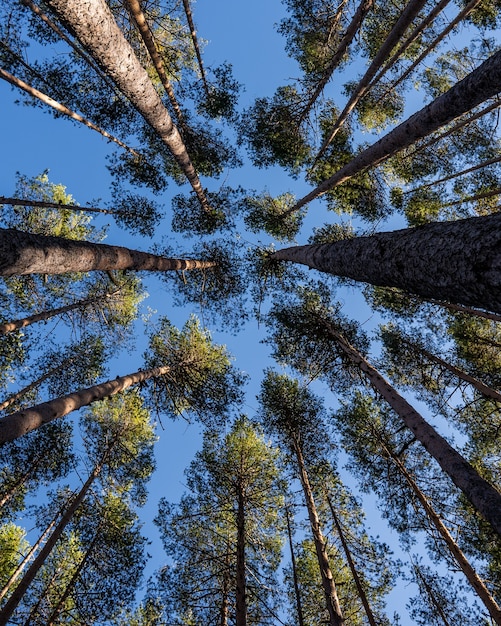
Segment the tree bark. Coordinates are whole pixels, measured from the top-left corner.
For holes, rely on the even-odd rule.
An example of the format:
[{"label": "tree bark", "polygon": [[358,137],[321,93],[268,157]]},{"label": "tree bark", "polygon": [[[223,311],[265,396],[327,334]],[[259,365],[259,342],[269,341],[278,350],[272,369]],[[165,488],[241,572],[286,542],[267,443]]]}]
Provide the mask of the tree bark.
[{"label": "tree bark", "polygon": [[48,0],[47,4],[72,30],[81,44],[153,129],[173,155],[179,166],[190,183],[202,206],[206,211],[210,208],[200,181],[191,161],[183,141],[167,110],[163,104],[146,71],[141,65],[130,45],[126,40],[105,0]]},{"label": "tree bark", "polygon": [[280,250],[271,255],[272,259],[298,262],[321,271],[381,286],[397,287],[427,299],[444,300],[501,313],[501,212],[493,215],[471,218],[450,222],[437,222],[410,229],[379,233],[366,237],[358,237],[333,243],[294,247]]},{"label": "tree bark", "polygon": [[447,546],[459,567],[485,606],[495,623],[499,626],[501,623],[501,609],[496,602],[453,538],[449,531],[435,511],[425,495],[416,483],[400,459],[383,444],[385,450],[404,477],[424,509],[430,521],[435,527]]},{"label": "tree bark", "polygon": [[375,143],[358,154],[347,164],[301,199],[282,216],[293,213],[316,198],[368,168],[373,167],[422,138],[467,112],[486,100],[497,95],[501,89],[501,51],[498,51],[467,76],[448,91],[414,114]]},{"label": "tree bark", "polygon": [[171,259],[122,247],[27,233],[13,229],[0,229],[0,276],[6,276],[32,274],[60,274],[68,272],[85,272],[95,270],[109,271],[130,269],[134,270],[159,271],[208,268],[216,266],[215,262],[177,259]]},{"label": "tree bark", "polygon": [[296,562],[292,534],[291,530],[289,509],[286,504],[285,511],[287,528],[287,532],[291,559],[291,564],[293,576],[293,582],[296,604],[296,608],[298,620],[298,626],[304,626],[304,622],[299,584],[298,580]]},{"label": "tree bark", "polygon": [[366,376],[370,384],[399,416],[416,438],[437,462],[442,469],[451,479],[474,507],[491,525],[497,534],[501,535],[501,493],[492,485],[480,476],[473,466],[438,433],[356,349],[326,320],[320,319],[321,323],[340,349]]},{"label": "tree bark", "polygon": [[149,370],[140,371],[102,383],[14,413],[0,419],[0,445],[13,440],[53,420],[64,416],[73,411],[89,405],[94,402],[116,394],[134,385],[146,380],[164,375],[170,371],[170,367],[160,367]]},{"label": "tree bark", "polygon": [[236,626],[247,626],[247,620],[246,585],[246,581],[245,542],[245,510],[243,490],[240,484],[237,496],[238,503],[237,514],[237,535],[236,558],[236,615],[235,620]]},{"label": "tree bark", "polygon": [[370,626],[378,626],[362,584],[356,568],[348,545],[345,536],[331,500],[327,494],[327,500],[333,519],[338,534],[353,578],[361,601],[367,616]]},{"label": "tree bark", "polygon": [[93,483],[100,473],[106,458],[107,454],[105,454],[102,459],[96,466],[77,495],[62,515],[61,519],[23,577],[5,605],[0,611],[0,626],[6,626],[9,622],[11,616],[16,609],[24,594],[51,552],[56,543],[62,535],[66,527],[71,520],[74,514],[84,499]]},{"label": "tree bark", "polygon": [[345,622],[342,613],[338,598],[335,584],[329,562],[325,546],[326,542],[323,536],[319,519],[301,449],[298,443],[294,441],[294,450],[298,466],[300,481],[302,486],[306,504],[315,547],[329,616],[329,626],[343,626]]}]

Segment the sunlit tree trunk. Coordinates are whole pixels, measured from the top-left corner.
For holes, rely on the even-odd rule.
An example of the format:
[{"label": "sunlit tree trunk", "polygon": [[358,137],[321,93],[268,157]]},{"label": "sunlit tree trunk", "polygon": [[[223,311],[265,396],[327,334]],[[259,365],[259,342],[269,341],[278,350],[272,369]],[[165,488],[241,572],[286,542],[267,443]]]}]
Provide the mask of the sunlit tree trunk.
[{"label": "sunlit tree trunk", "polygon": [[201,269],[215,266],[214,262],[193,260],[171,259],[122,247],[27,233],[11,229],[0,229],[0,276],[22,275],[35,273],[48,274],[60,274],[70,272],[85,272],[95,270],[111,271],[128,269],[150,271],[162,271],[190,269]]},{"label": "sunlit tree trunk", "polygon": [[211,97],[208,85],[207,80],[200,48],[197,37],[196,30],[190,5],[190,0],[182,0],[184,9],[188,23],[193,44],[195,52],[199,67],[200,74],[204,88],[207,98]]},{"label": "sunlit tree trunk", "polygon": [[210,208],[200,181],[187,152],[186,147],[177,129],[154,87],[146,71],[141,65],[130,45],[126,40],[105,0],[48,0],[46,4],[71,28],[82,45],[96,61],[153,129],[171,152],[191,185],[201,204],[206,210]]},{"label": "sunlit tree trunk", "polygon": [[132,386],[152,378],[158,377],[166,374],[170,371],[170,367],[158,367],[150,370],[141,371],[111,380],[53,400],[10,414],[0,420],[0,444],[13,440],[43,425],[99,400],[116,394]]},{"label": "sunlit tree trunk", "polygon": [[492,215],[465,219],[452,222],[436,222],[414,228],[382,233],[325,244],[298,246],[278,251],[271,255],[271,259],[293,261],[321,271],[381,286],[397,287],[425,298],[439,300],[448,300],[469,306],[484,308],[497,313],[501,312],[501,213]]}]

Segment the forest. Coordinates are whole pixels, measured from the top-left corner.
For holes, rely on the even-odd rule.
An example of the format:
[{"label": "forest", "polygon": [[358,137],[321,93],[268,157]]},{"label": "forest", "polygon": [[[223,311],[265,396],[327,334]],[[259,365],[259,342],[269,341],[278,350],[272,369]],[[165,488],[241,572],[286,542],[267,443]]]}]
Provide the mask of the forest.
[{"label": "forest", "polygon": [[501,149],[499,118],[501,86],[501,0],[257,0],[245,7],[230,0],[43,0],[3,0],[0,6],[0,79],[4,157],[0,184],[0,626],[501,626],[501,212]]}]

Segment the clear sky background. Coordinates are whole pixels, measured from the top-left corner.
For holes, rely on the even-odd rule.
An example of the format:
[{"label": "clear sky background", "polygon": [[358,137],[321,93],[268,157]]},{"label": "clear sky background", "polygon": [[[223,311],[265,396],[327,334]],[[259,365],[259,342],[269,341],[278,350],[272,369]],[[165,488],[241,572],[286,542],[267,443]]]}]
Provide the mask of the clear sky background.
[{"label": "clear sky background", "polygon": [[[98,205],[109,198],[110,177],[106,168],[106,156],[112,148],[99,134],[63,119],[54,119],[51,113],[14,103],[17,93],[6,83],[0,81],[0,132],[2,151],[0,174],[0,195],[13,195],[16,171],[32,178],[48,168],[51,182],[64,184],[77,202],[83,205],[92,201]],[[240,105],[249,106],[257,96],[271,96],[278,86],[299,75],[299,70],[283,51],[284,41],[273,26],[284,16],[284,9],[279,0],[255,0],[248,2],[229,0],[199,0],[192,6],[199,37],[207,41],[203,55],[206,66],[218,65],[225,61],[232,63],[235,78],[244,85]],[[150,499],[143,512],[146,533],[153,540],[149,550],[153,557],[147,572],[161,565],[164,557],[152,523],[160,496],[176,501],[183,491],[183,472],[200,445],[200,427],[181,420],[173,422],[163,418],[164,430],[159,430],[160,441],[157,448],[158,469],[150,484]],[[225,343],[236,359],[236,366],[252,375],[245,410],[251,418],[256,408],[255,396],[258,391],[262,369],[268,365],[269,348],[258,343],[264,336],[264,330],[253,321],[244,332],[234,336],[213,332],[215,342]],[[205,181],[210,191],[216,189],[222,181],[233,187],[241,186],[261,191],[267,188],[273,196],[290,190],[301,198],[310,188],[300,180],[293,180],[278,168],[259,170],[248,165],[227,173],[219,181]],[[155,310],[160,314],[169,316],[176,325],[182,325],[194,309],[176,310],[172,307],[171,298],[157,279],[147,277],[147,287],[150,297],[142,304]],[[97,223],[111,223],[106,243],[134,246],[139,249],[147,249],[150,242],[117,229],[111,221],[100,218]],[[142,365],[143,336],[138,335],[138,351],[133,355],[123,355],[110,372],[111,377],[135,371]],[[357,291],[345,291],[343,295],[346,306],[345,312],[361,321],[369,320],[370,315]],[[320,202],[311,205],[304,232],[298,242],[305,243],[313,224],[320,226],[329,219],[335,221],[335,215],[326,216]],[[163,221],[158,234],[169,235],[169,207],[172,196],[184,190],[172,183],[161,201],[166,206],[167,219]],[[379,522],[374,521],[373,533],[390,542]],[[368,322],[367,329],[376,322],[373,317]],[[407,594],[400,592],[399,605]],[[402,614],[402,626],[408,623]],[[333,397],[326,391],[326,398]]]}]

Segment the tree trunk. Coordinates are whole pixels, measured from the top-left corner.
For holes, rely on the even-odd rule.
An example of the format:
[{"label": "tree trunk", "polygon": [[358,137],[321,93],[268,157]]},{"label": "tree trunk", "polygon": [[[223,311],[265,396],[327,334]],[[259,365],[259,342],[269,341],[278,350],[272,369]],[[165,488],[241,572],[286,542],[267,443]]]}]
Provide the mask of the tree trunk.
[{"label": "tree trunk", "polygon": [[442,620],[445,626],[452,626],[450,622],[445,614],[442,606],[440,602],[437,598],[433,590],[424,577],[420,570],[418,566],[413,563],[413,568],[417,578],[421,581],[429,598],[437,613]]},{"label": "tree trunk", "polygon": [[317,99],[331,78],[335,70],[341,61],[353,39],[360,28],[365,17],[374,4],[374,0],[361,0],[361,1],[350,23],[347,28],[341,41],[328,66],[325,70],[323,77],[318,83],[315,89],[301,113],[299,121],[299,125],[306,118]]},{"label": "tree trunk", "polygon": [[33,545],[25,556],[20,562],[5,585],[0,591],[0,600],[2,600],[10,590],[19,577],[20,575],[41,545],[45,539],[49,532],[51,532],[55,525],[57,518],[60,514],[60,510],[49,524],[45,530]]},{"label": "tree trunk", "polygon": [[207,81],[202,58],[200,49],[197,37],[196,30],[190,5],[190,0],[182,0],[185,13],[188,23],[193,44],[199,67],[200,74],[204,88],[207,98],[211,97]]},{"label": "tree trunk", "polygon": [[295,212],[319,196],[368,168],[374,167],[388,158],[438,129],[488,99],[497,95],[501,88],[501,51],[498,51],[462,80],[456,84],[452,88],[406,120],[375,143],[358,154],[347,164],[296,203],[282,217]]},{"label": "tree trunk", "polygon": [[501,609],[496,602],[482,581],[465,556],[440,518],[435,511],[425,495],[416,483],[400,459],[383,444],[385,451],[395,464],[404,477],[424,509],[430,521],[435,527],[447,546],[459,567],[497,625],[501,625]]},{"label": "tree trunk", "polygon": [[37,322],[48,320],[56,316],[79,309],[84,309],[89,306],[105,301],[121,290],[119,288],[112,292],[106,292],[100,295],[81,300],[64,306],[49,310],[20,319],[0,324],[0,334],[7,334],[16,330],[20,329]]},{"label": "tree trunk", "polygon": [[343,626],[344,620],[338,598],[336,588],[325,547],[326,543],[322,533],[319,519],[301,449],[298,443],[294,441],[294,451],[296,456],[301,483],[304,495],[314,542],[328,611],[329,615],[329,626]]},{"label": "tree trunk", "polygon": [[140,371],[99,384],[20,411],[8,415],[0,420],[0,445],[6,442],[11,441],[53,420],[64,416],[73,411],[89,405],[94,402],[116,394],[134,385],[146,380],[164,375],[170,371],[170,367],[160,367],[149,370]]},{"label": "tree trunk", "polygon": [[83,46],[158,135],[173,155],[192,187],[204,209],[210,210],[204,191],[188,154],[184,143],[168,112],[155,89],[146,71],[141,65],[130,45],[126,40],[105,0],[47,0],[47,5],[58,14],[63,21],[74,33]]},{"label": "tree trunk", "polygon": [[245,513],[244,496],[240,484],[238,492],[237,527],[236,567],[236,618],[235,620],[236,626],[246,626],[247,622],[246,584],[246,579],[245,544]]},{"label": "tree trunk", "polygon": [[374,388],[399,416],[415,437],[437,462],[444,472],[450,477],[453,482],[464,494],[469,501],[491,525],[495,531],[501,536],[501,493],[487,481],[480,476],[473,466],[438,433],[384,378],[357,350],[346,341],[327,320],[319,320],[344,354],[365,374],[370,384]]},{"label": "tree trunk", "polygon": [[37,387],[57,372],[61,370],[76,360],[77,356],[73,356],[66,359],[56,367],[52,368],[36,380],[31,383],[14,394],[13,394],[0,404],[0,411],[2,411],[21,398],[29,392]]},{"label": "tree trunk", "polygon": [[77,495],[65,511],[57,525],[33,562],[24,575],[7,602],[0,611],[0,626],[6,626],[9,622],[10,618],[33,580],[49,555],[58,540],[62,535],[66,527],[71,520],[74,514],[84,499],[96,478],[100,473],[106,458],[109,453],[109,448],[107,452],[96,466]]},{"label": "tree trunk", "polygon": [[131,14],[135,22],[162,84],[169,98],[169,100],[182,130],[184,126],[184,117],[178,102],[175,96],[173,88],[167,76],[163,59],[157,49],[153,36],[141,7],[139,0],[125,0],[125,3]]},{"label": "tree trunk", "polygon": [[298,580],[296,562],[292,534],[291,530],[289,509],[287,505],[285,509],[287,528],[288,539],[291,558],[291,564],[293,576],[293,582],[296,605],[298,620],[298,626],[304,626],[304,622],[299,584]]},{"label": "tree trunk", "polygon": [[160,271],[207,268],[215,266],[215,262],[205,261],[171,259],[122,247],[27,233],[13,229],[0,229],[0,276],[22,275],[35,273],[48,274],[60,274],[68,272],[85,272],[93,270],[102,270],[106,271],[131,269],[136,270]]},{"label": "tree trunk", "polygon": [[418,13],[426,3],[426,0],[410,0],[406,7],[403,9],[396,23],[381,46],[366,72],[358,84],[341,114],[339,115],[329,136],[325,141],[315,159],[316,162],[323,154],[349,115],[368,90],[370,83],[385,60],[398,43]]},{"label": "tree trunk", "polygon": [[110,215],[124,214],[124,211],[114,211],[116,210],[97,207],[84,207],[77,205],[67,204],[38,200],[33,200],[22,198],[16,198],[0,196],[0,204],[6,204],[14,206],[28,206],[44,208],[53,208],[59,210],[66,210],[84,212],[98,213]]},{"label": "tree trunk", "polygon": [[369,603],[367,596],[364,590],[353,560],[350,550],[345,538],[344,533],[340,524],[330,497],[327,494],[327,500],[333,519],[338,534],[353,578],[361,601],[367,616],[370,626],[378,626]]},{"label": "tree trunk", "polygon": [[140,156],[137,152],[115,137],[106,131],[54,99],[35,88],[32,87],[23,81],[14,76],[0,67],[0,78],[6,81],[59,112],[97,132],[103,136],[136,156]]},{"label": "tree trunk", "polygon": [[321,271],[376,285],[399,288],[427,299],[447,300],[468,306],[473,306],[501,313],[501,212],[493,215],[471,218],[450,222],[437,222],[410,229],[379,233],[366,237],[358,237],[333,243],[291,247],[271,254],[272,259],[298,262]]}]

